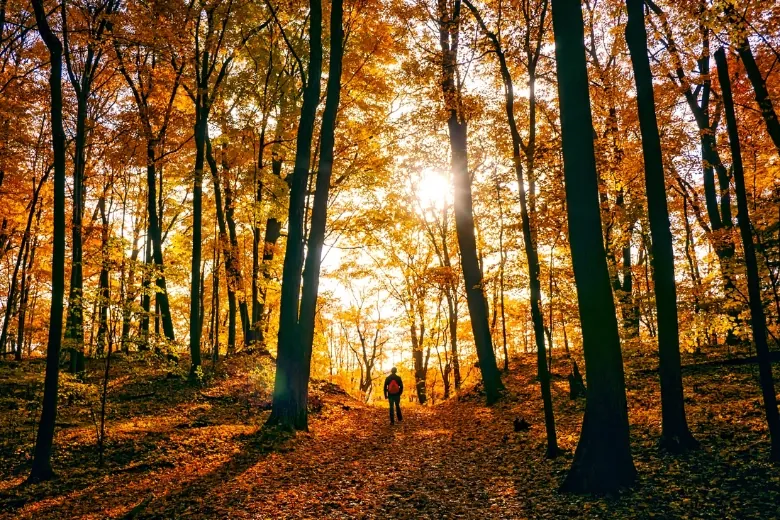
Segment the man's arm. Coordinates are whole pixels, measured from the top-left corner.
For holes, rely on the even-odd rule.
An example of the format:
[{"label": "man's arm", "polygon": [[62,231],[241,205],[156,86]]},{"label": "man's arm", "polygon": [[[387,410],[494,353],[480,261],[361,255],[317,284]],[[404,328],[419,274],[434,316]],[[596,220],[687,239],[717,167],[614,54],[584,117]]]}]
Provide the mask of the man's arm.
[{"label": "man's arm", "polygon": [[388,397],[388,392],[389,378],[388,376],[385,380],[383,388],[384,392],[384,396],[386,400]]},{"label": "man's arm", "polygon": [[400,389],[399,392],[399,396],[402,395],[404,389],[403,380],[402,380],[399,375],[398,380]]}]

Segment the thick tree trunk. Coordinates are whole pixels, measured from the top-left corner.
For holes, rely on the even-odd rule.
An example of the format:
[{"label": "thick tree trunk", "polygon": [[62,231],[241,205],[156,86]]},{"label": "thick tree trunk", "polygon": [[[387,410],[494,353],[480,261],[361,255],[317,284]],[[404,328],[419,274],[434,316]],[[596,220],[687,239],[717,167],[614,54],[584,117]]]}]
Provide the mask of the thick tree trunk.
[{"label": "thick tree trunk", "polygon": [[311,147],[319,97],[322,72],[322,0],[310,0],[310,29],[309,40],[310,56],[296,143],[296,154],[291,183],[288,224],[288,234],[282,279],[277,362],[271,415],[267,423],[289,429],[307,429],[307,405],[305,388],[309,381],[301,382],[305,353],[298,323],[298,314],[304,253],[304,241],[305,199],[311,159]]},{"label": "thick tree trunk", "polygon": [[585,55],[582,12],[579,0],[552,0],[552,10],[559,95],[566,195],[572,261],[577,289],[588,385],[587,400],[581,435],[570,470],[561,487],[565,491],[589,493],[610,492],[635,484],[636,476],[630,449],[628,418],[623,367],[617,321],[602,236],[594,147],[592,137],[592,120]]},{"label": "thick tree trunk", "polygon": [[780,461],[780,418],[766,333],[766,319],[761,297],[761,285],[749,214],[738,131],[725,52],[721,47],[715,54],[718,72],[718,76],[722,91],[732,158],[732,166],[738,210],[738,221],[742,240],[746,266],[752,329],[758,360],[760,381],[771,441],[770,459],[774,461]]},{"label": "thick tree trunk", "polygon": [[54,162],[54,184],[52,278],[51,301],[43,401],[33,457],[31,472],[27,482],[37,482],[50,479],[53,475],[50,461],[57,411],[59,368],[59,360],[63,323],[64,278],[66,225],[65,212],[65,187],[66,147],[62,113],[62,44],[49,27],[42,0],[31,0],[39,32],[49,51],[50,57],[50,96],[52,139]]},{"label": "thick tree trunk", "polygon": [[[315,322],[323,248],[326,231],[328,200],[334,161],[335,132],[340,101],[344,32],[342,27],[343,13],[343,0],[333,0],[331,4],[330,37],[330,55],[325,107],[323,112],[320,136],[320,154],[311,219],[311,226],[307,246],[307,252],[303,274],[303,283],[299,325],[303,347],[303,369],[300,383],[302,394],[306,400],[308,396],[308,385],[311,369],[311,360],[315,328]],[[367,375],[370,375],[370,367],[366,365]]]},{"label": "thick tree trunk", "polygon": [[652,241],[652,262],[658,322],[659,368],[661,388],[662,414],[662,428],[661,445],[673,452],[681,452],[696,447],[697,443],[689,431],[684,408],[680,355],[673,243],[667,205],[661,142],[657,124],[652,75],[648,56],[647,37],[644,21],[644,0],[627,0],[628,18],[626,29],[626,39],[631,56],[637,92],[638,116],[642,140],[648,210]]}]

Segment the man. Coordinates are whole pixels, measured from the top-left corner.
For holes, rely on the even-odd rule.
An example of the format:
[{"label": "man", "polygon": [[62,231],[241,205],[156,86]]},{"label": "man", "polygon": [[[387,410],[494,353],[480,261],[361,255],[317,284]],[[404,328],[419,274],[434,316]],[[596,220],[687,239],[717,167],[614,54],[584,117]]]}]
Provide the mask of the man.
[{"label": "man", "polygon": [[394,408],[399,422],[403,421],[400,406],[400,401],[403,390],[403,383],[401,377],[397,375],[397,368],[393,367],[391,370],[391,374],[386,378],[384,385],[384,397],[389,400],[390,422],[392,426],[394,423]]}]

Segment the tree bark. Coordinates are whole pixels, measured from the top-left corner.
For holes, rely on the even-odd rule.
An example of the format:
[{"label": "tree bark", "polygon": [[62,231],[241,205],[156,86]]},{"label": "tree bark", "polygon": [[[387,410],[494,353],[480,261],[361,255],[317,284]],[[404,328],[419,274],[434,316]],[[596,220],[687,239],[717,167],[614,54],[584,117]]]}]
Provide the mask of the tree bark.
[{"label": "tree bark", "polygon": [[768,132],[780,156],[780,124],[771,99],[768,92],[765,81],[757,65],[748,41],[745,37],[739,45],[737,50],[746,70],[749,79],[753,87],[756,102],[760,109]]},{"label": "tree bark", "polygon": [[311,220],[311,227],[308,239],[306,259],[303,274],[303,285],[299,324],[303,346],[303,367],[301,385],[301,390],[305,403],[308,393],[308,385],[311,368],[311,360],[315,328],[315,321],[324,241],[326,232],[327,216],[327,209],[334,159],[335,132],[340,99],[344,36],[342,25],[343,15],[343,0],[333,0],[331,4],[330,37],[330,54],[325,106],[322,117],[320,136],[320,153]]},{"label": "tree bark", "polygon": [[647,36],[644,20],[644,0],[626,0],[628,15],[626,38],[631,57],[637,93],[637,103],[645,170],[645,183],[650,227],[652,239],[652,262],[658,325],[659,369],[661,388],[662,418],[661,446],[673,452],[683,452],[698,445],[688,428],[684,405],[680,355],[673,243],[666,197],[661,141],[657,123],[652,74],[648,57]]},{"label": "tree bark", "polygon": [[221,184],[217,164],[212,152],[211,140],[207,138],[206,149],[206,158],[211,170],[218,226],[219,228],[218,241],[222,249],[224,260],[228,298],[228,336],[227,353],[232,355],[235,351],[236,325],[236,291],[240,283],[238,273],[233,269],[235,264],[232,260],[234,252],[228,237],[225,213],[226,205],[223,205]]},{"label": "tree bark", "polygon": [[[248,347],[253,340],[253,329],[250,322],[249,313],[239,255],[239,248],[234,215],[234,209],[233,192],[230,183],[230,179],[226,177],[224,181],[225,205],[225,219],[227,226],[229,242],[230,252],[226,266],[229,266],[235,285],[244,342],[244,346]],[[229,172],[229,165],[223,150],[222,166],[225,173]]]},{"label": "tree bark", "polygon": [[151,263],[155,276],[155,283],[158,289],[155,293],[155,305],[159,312],[161,317],[163,332],[167,340],[172,342],[175,338],[167,290],[166,280],[164,274],[164,266],[162,250],[162,226],[161,221],[162,215],[157,210],[156,163],[156,149],[157,141],[150,138],[147,142],[147,184],[148,232],[150,236],[146,238],[151,241]]},{"label": "tree bark", "polygon": [[498,401],[504,388],[496,362],[489,325],[484,283],[477,254],[470,175],[468,168],[467,141],[467,124],[460,107],[460,94],[455,80],[458,54],[460,18],[460,2],[456,2],[451,12],[446,0],[438,0],[438,23],[441,52],[441,84],[447,118],[451,151],[451,165],[454,182],[454,207],[456,230],[461,256],[461,263],[465,284],[466,296],[478,360],[488,405]]},{"label": "tree bark", "polygon": [[32,466],[28,482],[38,482],[52,478],[51,455],[57,411],[60,348],[62,336],[63,322],[64,279],[66,222],[65,215],[65,187],[66,147],[62,113],[62,44],[52,31],[47,21],[42,0],[31,0],[39,32],[48,49],[50,57],[50,95],[52,142],[54,161],[54,185],[52,277],[51,301],[42,411],[37,433]]},{"label": "tree bark", "polygon": [[[521,154],[522,142],[514,114],[514,92],[513,83],[503,50],[497,36],[488,30],[481,17],[469,0],[464,1],[475,16],[492,45],[498,59],[504,87],[506,116],[511,136],[514,168],[518,183],[524,246],[529,273],[530,303],[537,353],[537,368],[544,408],[547,443],[546,457],[551,458],[558,456],[558,450],[550,383],[550,374],[546,359],[546,350],[544,340],[544,326],[541,305],[540,265],[536,245],[533,238],[531,216],[528,208]],[[542,15],[542,25],[546,14],[546,7]]]},{"label": "tree bark", "polygon": [[718,76],[722,91],[732,158],[732,166],[738,210],[738,220],[745,258],[751,316],[751,324],[758,361],[760,381],[771,441],[770,460],[780,461],[780,418],[766,333],[766,318],[761,297],[760,278],[753,240],[747,199],[738,130],[725,51],[721,47],[715,54],[718,72]]},{"label": "tree bark", "polygon": [[98,204],[101,220],[101,268],[99,280],[99,295],[98,299],[99,313],[99,323],[97,337],[97,353],[98,357],[102,357],[106,351],[106,345],[109,340],[108,335],[108,314],[110,299],[110,286],[109,270],[110,266],[109,249],[109,221],[106,206],[105,193],[100,199]]},{"label": "tree bark", "polygon": [[577,289],[588,385],[586,408],[581,435],[571,468],[561,487],[565,491],[585,493],[611,492],[634,484],[636,476],[630,449],[625,384],[617,321],[603,242],[594,147],[592,136],[592,120],[585,55],[582,12],[579,0],[552,0],[552,12],[560,110],[566,196],[572,261]]},{"label": "tree bark", "polygon": [[[190,324],[189,337],[191,360],[190,379],[196,379],[201,363],[201,350],[200,339],[202,331],[200,327],[198,295],[199,297],[200,270],[202,247],[202,185],[206,143],[208,134],[208,119],[206,110],[199,99],[196,105],[196,123],[194,128],[195,136],[196,153],[193,183],[193,226],[190,293]],[[205,95],[199,93],[199,97]]]},{"label": "tree bark", "polygon": [[282,280],[278,341],[277,363],[271,414],[268,420],[268,425],[277,425],[286,429],[307,429],[307,406],[305,388],[309,381],[301,382],[305,352],[298,324],[298,314],[304,253],[304,208],[311,158],[311,147],[319,97],[322,72],[322,0],[310,0],[310,20],[308,78],[303,78],[304,88],[303,101],[297,135],[295,165],[292,173],[288,219],[288,233]]}]

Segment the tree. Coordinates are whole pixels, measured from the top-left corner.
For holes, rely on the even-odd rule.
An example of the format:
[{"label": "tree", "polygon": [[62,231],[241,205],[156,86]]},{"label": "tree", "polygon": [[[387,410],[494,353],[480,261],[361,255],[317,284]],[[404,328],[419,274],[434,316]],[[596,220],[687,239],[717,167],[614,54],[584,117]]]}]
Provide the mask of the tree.
[{"label": "tree", "polygon": [[559,99],[569,235],[582,331],[588,389],[585,414],[580,438],[571,468],[562,485],[561,490],[575,492],[608,492],[632,485],[636,478],[630,447],[625,385],[617,321],[602,237],[595,156],[592,135],[592,121],[585,55],[582,10],[578,0],[552,0],[552,11]]},{"label": "tree", "polygon": [[278,341],[277,368],[275,378],[272,411],[267,423],[289,429],[308,429],[306,392],[309,380],[301,381],[306,348],[302,344],[301,332],[298,326],[301,280],[304,258],[304,218],[306,189],[311,159],[311,147],[319,98],[322,72],[322,6],[320,0],[310,0],[309,25],[309,60],[307,73],[300,71],[303,88],[303,100],[296,140],[295,163],[290,184],[287,248],[285,254],[282,281]]},{"label": "tree", "polygon": [[673,452],[684,451],[697,445],[688,428],[685,413],[681,370],[673,244],[667,204],[661,143],[656,117],[656,111],[651,72],[648,55],[646,31],[644,21],[644,0],[626,0],[628,11],[628,22],[626,26],[626,40],[630,51],[637,93],[637,107],[642,139],[645,170],[646,193],[651,234],[651,259],[656,300],[662,407],[662,430],[661,445]]},{"label": "tree", "polygon": [[[531,313],[537,350],[537,367],[544,407],[547,442],[546,457],[551,458],[558,456],[558,450],[550,384],[550,372],[547,364],[544,337],[544,326],[541,308],[541,288],[539,276],[539,261],[537,249],[533,236],[531,217],[528,208],[521,152],[525,148],[526,154],[533,153],[522,141],[516,122],[514,110],[515,99],[513,82],[502,46],[496,34],[488,29],[479,12],[469,0],[464,0],[465,4],[472,12],[489,41],[498,59],[504,90],[504,105],[511,138],[513,163],[518,183],[519,199],[521,211],[521,221],[529,278]],[[532,69],[540,56],[543,30],[540,28],[535,52],[532,56]],[[544,21],[547,11],[547,2],[542,2],[540,27],[544,26]],[[535,133],[533,137],[535,146]]]},{"label": "tree", "polygon": [[59,360],[63,323],[64,274],[65,256],[65,184],[66,150],[62,103],[62,44],[52,30],[48,22],[42,0],[32,0],[35,17],[39,32],[49,52],[50,60],[50,96],[52,147],[54,156],[54,244],[52,260],[52,289],[43,401],[41,415],[37,433],[32,466],[28,481],[32,483],[50,479],[54,476],[50,459],[57,413],[59,369]]},{"label": "tree", "polygon": [[[69,80],[76,95],[77,103],[76,126],[74,139],[73,184],[72,241],[72,251],[71,274],[66,332],[65,336],[71,350],[70,372],[79,373],[84,372],[83,262],[83,216],[86,199],[86,185],[85,181],[89,131],[88,122],[89,106],[104,50],[101,45],[109,20],[117,6],[116,0],[103,0],[95,6],[77,6],[71,11],[65,1],[61,5],[63,55]],[[71,34],[82,38],[84,31],[87,35],[86,43],[82,43],[85,52],[73,52],[72,47]],[[85,31],[81,26],[77,31],[69,26],[68,19],[69,15],[82,18],[81,22],[89,28]],[[83,63],[76,64],[76,58],[83,54]]]},{"label": "tree", "polygon": [[459,82],[456,83],[461,17],[459,0],[450,8],[445,0],[437,0],[437,21],[441,54],[441,87],[447,119],[451,152],[451,164],[454,186],[454,203],[455,221],[470,318],[483,382],[488,405],[498,401],[504,388],[497,365],[491,338],[482,272],[477,254],[467,143],[467,122],[463,109]]},{"label": "tree", "polygon": [[732,168],[737,199],[738,213],[737,217],[744,250],[753,336],[758,359],[760,381],[771,442],[770,460],[780,461],[780,413],[779,413],[766,332],[766,320],[761,295],[761,285],[753,240],[747,197],[739,136],[725,51],[721,46],[715,54],[719,82],[722,92],[732,160]]},{"label": "tree", "polygon": [[[109,23],[119,70],[131,91],[138,116],[142,135],[145,140],[147,237],[147,245],[151,247],[151,255],[145,255],[155,274],[155,303],[160,312],[164,333],[167,340],[173,341],[175,337],[165,276],[162,243],[162,213],[158,203],[158,176],[160,180],[160,192],[162,188],[161,160],[166,154],[165,147],[174,114],[174,107],[185,66],[183,62],[174,68],[172,78],[167,78],[163,69],[163,57],[159,50],[158,33],[167,34],[173,24],[182,19],[175,17],[167,18],[154,15],[149,16],[143,11],[121,25],[119,29],[136,26],[143,27],[152,17],[154,34],[151,41],[137,40],[115,30],[114,23]],[[144,323],[148,334],[148,291],[147,287]],[[187,8],[182,20],[186,27],[191,15],[191,9]],[[128,334],[129,318],[123,324],[124,336]],[[133,263],[138,256],[134,247]],[[134,69],[129,68],[131,64],[135,65]],[[134,272],[131,265],[131,278]]]}]

